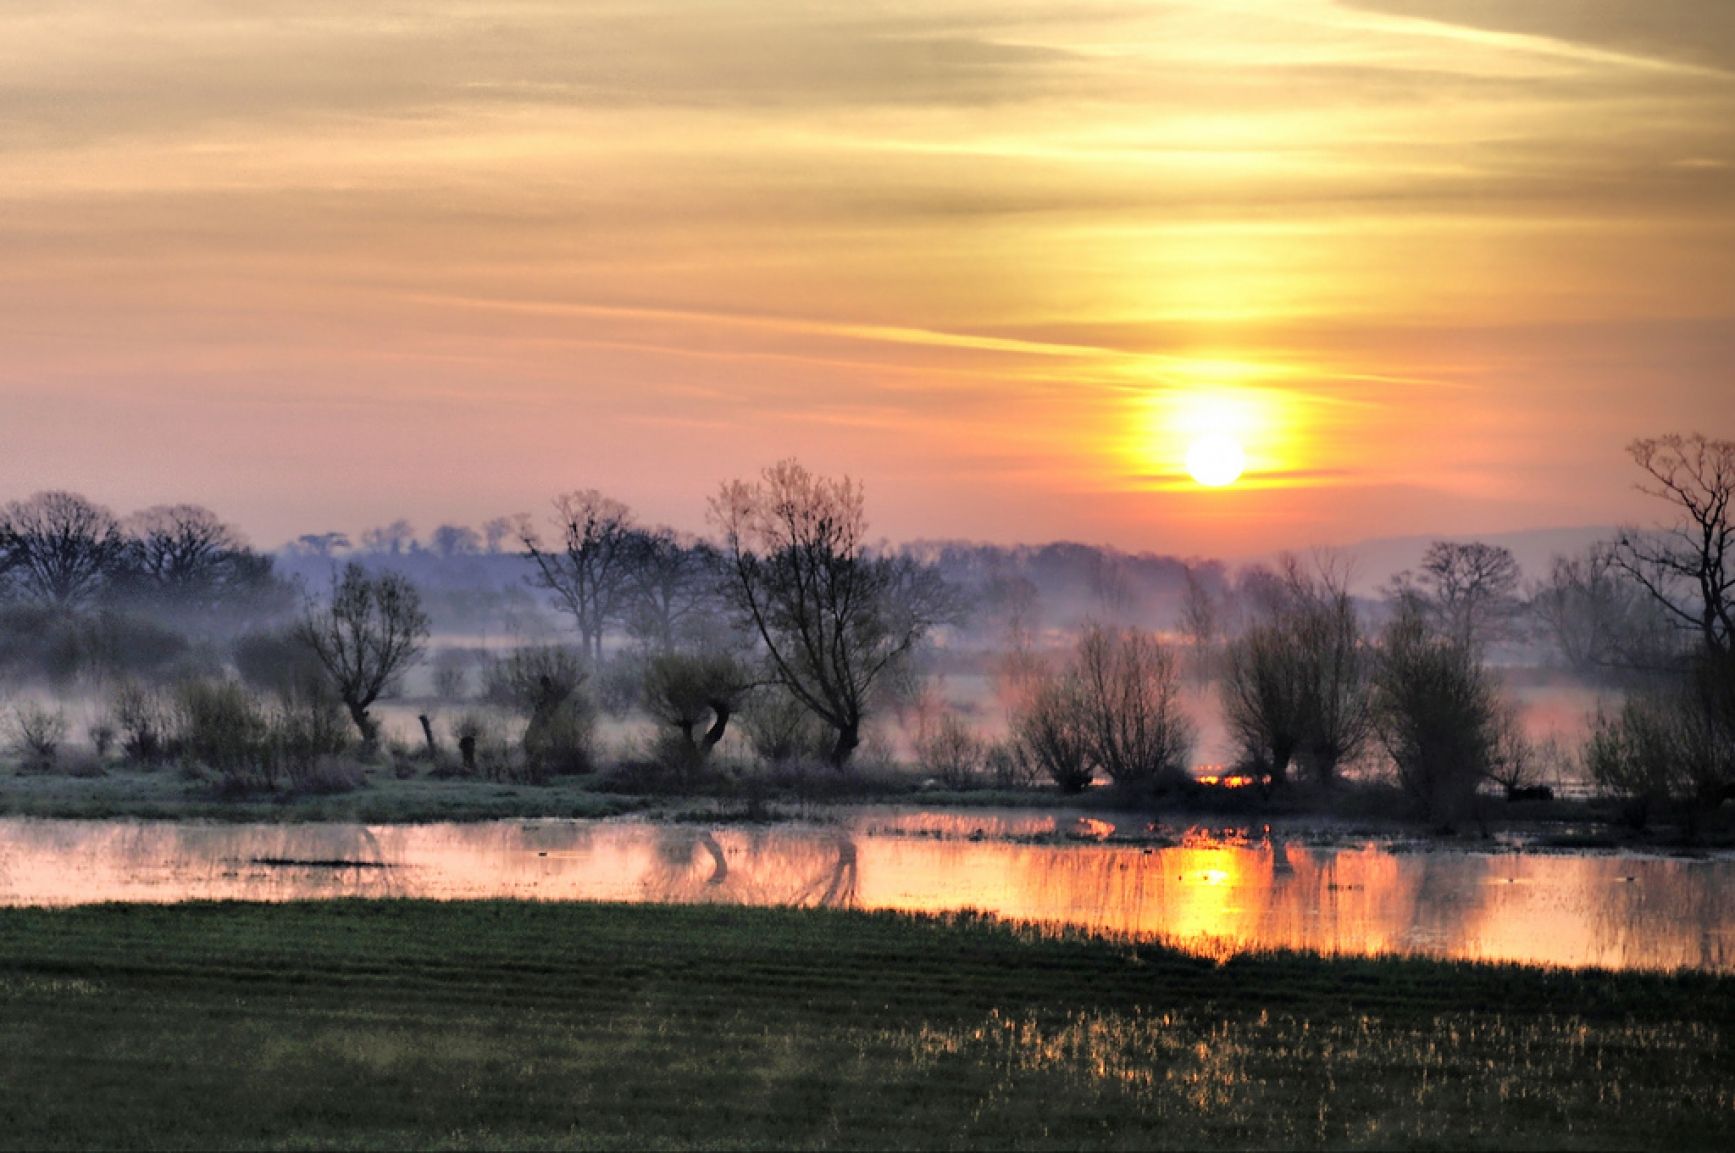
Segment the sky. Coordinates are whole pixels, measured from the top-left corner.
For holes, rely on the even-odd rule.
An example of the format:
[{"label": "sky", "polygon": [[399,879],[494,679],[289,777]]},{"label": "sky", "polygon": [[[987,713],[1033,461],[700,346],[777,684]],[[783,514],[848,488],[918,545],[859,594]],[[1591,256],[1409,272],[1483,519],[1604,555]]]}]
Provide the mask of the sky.
[{"label": "sky", "polygon": [[[697,531],[718,484],[786,457],[865,482],[873,531],[890,539],[1074,540],[1183,555],[1237,555],[1395,535],[1468,535],[1652,517],[1623,448],[1634,437],[1683,430],[1735,437],[1735,4],[1720,0],[1163,0],[1143,4],[953,0],[821,5],[773,0],[307,2],[0,3],[0,500],[69,487],[124,511],[167,500],[204,502],[268,547],[298,534],[410,518],[420,528],[546,508],[556,492],[593,486],[625,501],[645,520]],[[1212,490],[1186,476],[1186,452],[1204,434],[1228,436],[1245,451],[1244,478]]]}]

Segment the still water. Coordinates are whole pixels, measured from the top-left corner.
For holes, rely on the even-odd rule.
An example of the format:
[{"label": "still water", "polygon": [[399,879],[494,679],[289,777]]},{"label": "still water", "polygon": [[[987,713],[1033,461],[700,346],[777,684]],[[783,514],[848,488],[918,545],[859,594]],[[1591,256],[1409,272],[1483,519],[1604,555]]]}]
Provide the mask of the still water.
[{"label": "still water", "polygon": [[821,822],[711,827],[628,821],[547,821],[397,826],[176,824],[163,822],[0,820],[0,905],[66,905],[101,901],[278,900],[355,896],[823,905],[919,911],[978,910],[1018,920],[1161,938],[1213,953],[1260,947],[1288,947],[1347,954],[1404,953],[1562,965],[1735,971],[1735,907],[1723,896],[1735,878],[1735,856],[1688,859],[1636,855],[1442,850],[1364,838],[1291,838],[1261,829],[1169,829],[1153,844],[1142,819],[866,809]]}]

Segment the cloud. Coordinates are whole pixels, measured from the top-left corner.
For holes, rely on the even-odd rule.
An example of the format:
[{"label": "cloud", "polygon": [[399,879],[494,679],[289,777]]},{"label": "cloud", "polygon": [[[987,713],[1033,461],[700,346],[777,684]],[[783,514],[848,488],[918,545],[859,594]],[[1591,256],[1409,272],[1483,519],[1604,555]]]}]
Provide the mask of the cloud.
[{"label": "cloud", "polygon": [[1724,71],[1735,77],[1735,8],[1725,0],[1343,0],[1347,7],[1383,14],[1545,39],[1663,61],[1672,61]]}]

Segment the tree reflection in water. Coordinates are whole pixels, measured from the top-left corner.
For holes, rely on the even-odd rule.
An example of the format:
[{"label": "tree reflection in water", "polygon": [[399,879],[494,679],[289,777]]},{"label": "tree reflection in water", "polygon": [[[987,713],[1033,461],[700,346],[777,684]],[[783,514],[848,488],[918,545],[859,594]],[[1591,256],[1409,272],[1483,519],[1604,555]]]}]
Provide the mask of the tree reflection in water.
[{"label": "tree reflection in water", "polygon": [[831,825],[793,823],[751,828],[659,824],[639,821],[540,821],[418,826],[238,825],[0,819],[0,904],[73,904],[97,901],[278,900],[354,896],[738,903],[878,908],[933,912],[973,909],[1017,920],[1169,940],[1213,954],[1248,948],[1299,948],[1334,953],[1420,952],[1459,958],[1620,967],[1735,969],[1735,908],[1723,893],[1735,874],[1735,855],[1692,860],[1613,854],[1483,853],[1379,841],[1319,842],[1260,829],[1190,830],[1175,842],[1126,840],[1145,831],[1149,817],[1118,816],[1106,842],[1076,840],[1064,815],[868,811]]},{"label": "tree reflection in water", "polygon": [[[820,838],[793,838],[759,830],[728,850],[713,832],[678,826],[661,826],[657,827],[654,866],[643,881],[645,900],[667,903],[732,903],[766,905],[848,907],[856,904],[859,874],[857,846],[852,837],[838,831]],[[736,867],[730,865],[731,852],[737,857]]]}]

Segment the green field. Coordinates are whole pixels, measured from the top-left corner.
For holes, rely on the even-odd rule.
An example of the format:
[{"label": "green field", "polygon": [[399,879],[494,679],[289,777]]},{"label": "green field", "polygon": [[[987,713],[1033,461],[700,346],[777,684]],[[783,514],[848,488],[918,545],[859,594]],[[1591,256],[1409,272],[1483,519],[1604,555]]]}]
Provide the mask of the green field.
[{"label": "green field", "polygon": [[879,1147],[1061,1147],[1336,1146],[1725,1148],[1735,1117],[1735,980],[1706,976],[1580,974],[1407,960],[1329,961],[1287,954],[1216,960],[1084,938],[1051,939],[988,922],[805,910],[482,903],[341,902],[0,911],[0,1145],[7,1147]]}]

